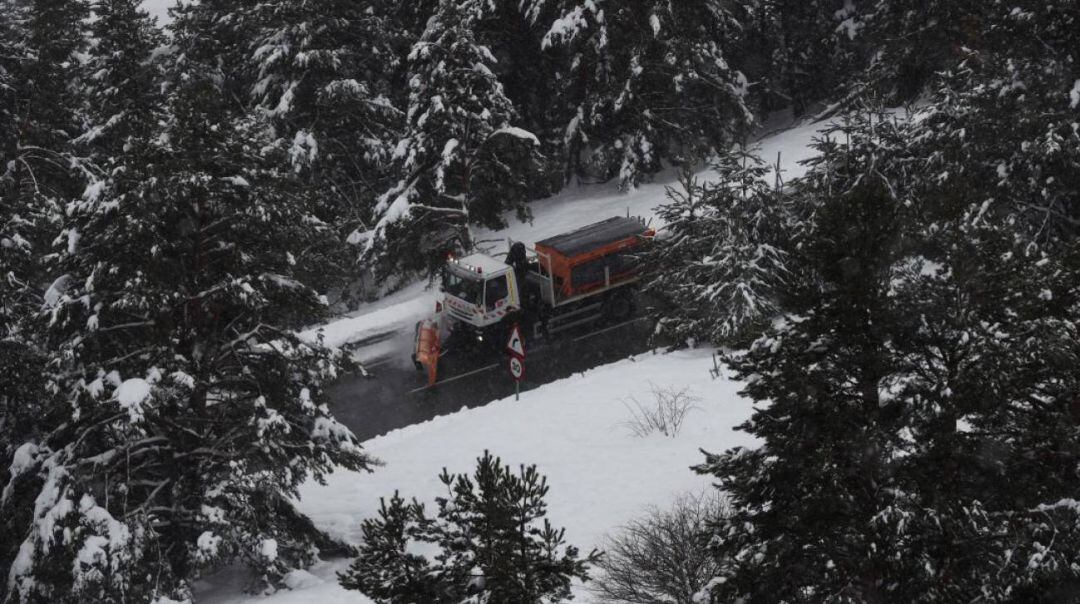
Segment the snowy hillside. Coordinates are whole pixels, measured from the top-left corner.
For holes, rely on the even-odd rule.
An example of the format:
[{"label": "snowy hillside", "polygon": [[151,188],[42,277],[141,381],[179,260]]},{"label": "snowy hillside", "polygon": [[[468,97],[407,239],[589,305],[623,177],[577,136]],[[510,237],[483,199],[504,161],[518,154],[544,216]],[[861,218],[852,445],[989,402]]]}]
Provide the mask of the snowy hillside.
[{"label": "snowy hillside", "polygon": [[[732,429],[748,417],[751,405],[736,394],[740,386],[725,379],[711,380],[712,358],[706,350],[665,355],[646,355],[603,367],[523,393],[520,403],[507,399],[403,429],[364,443],[364,448],[388,464],[371,474],[336,473],[325,487],[311,483],[304,488],[300,508],[332,535],[356,544],[361,520],[376,513],[379,498],[397,491],[430,502],[442,489],[437,477],[444,466],[452,472],[467,472],[486,448],[511,465],[535,463],[551,483],[550,516],[554,523],[567,526],[567,541],[586,550],[603,545],[604,536],[651,506],[663,507],[682,493],[708,490],[711,482],[688,469],[701,461],[700,447],[718,451],[750,442],[747,435]],[[613,215],[629,213],[655,220],[653,209],[662,202],[673,175],[668,173],[625,194],[615,184],[572,187],[558,196],[532,204],[533,223],[512,222],[505,230],[475,232],[477,240],[489,240],[494,252],[502,252],[507,238],[531,242]],[[327,344],[338,346],[387,332],[407,330],[434,307],[434,294],[419,282],[328,325],[303,332],[310,339],[323,332]],[[255,601],[276,604],[307,602],[365,602],[365,598],[339,587],[334,574],[349,565],[344,559],[294,573],[288,582],[295,590],[253,600],[238,592],[240,579],[227,573],[209,580],[199,601],[226,604]],[[678,438],[634,437],[626,426],[631,398],[650,403],[653,387],[683,389],[700,399]],[[759,143],[761,156],[775,161],[778,153],[785,181],[804,173],[799,163],[811,155],[809,144],[824,124],[804,123],[763,138]],[[388,352],[383,344],[358,350],[359,359]],[[588,602],[588,594],[579,588],[579,601]],[[398,350],[389,353],[404,356],[408,351]]]},{"label": "snowy hillside", "polygon": [[[585,550],[603,546],[604,536],[651,506],[665,507],[678,494],[704,492],[712,487],[709,479],[695,474],[689,468],[703,460],[699,448],[718,450],[751,443],[747,435],[731,429],[748,417],[752,405],[737,395],[740,386],[724,378],[711,380],[712,358],[706,350],[644,356],[609,365],[523,393],[518,403],[511,398],[391,433],[364,443],[365,448],[387,464],[370,474],[336,473],[325,487],[311,483],[302,490],[301,510],[333,535],[356,544],[361,520],[376,513],[379,497],[392,495],[395,490],[429,503],[443,491],[437,477],[444,466],[452,472],[469,472],[486,448],[510,465],[535,464],[549,479],[550,520],[567,528],[567,541]],[[293,573],[288,582],[295,588],[264,599],[240,595],[233,575],[212,578],[197,601],[217,604],[255,602],[270,604],[298,604],[302,602],[365,602],[363,598],[338,586],[334,572],[343,570],[349,561],[344,560]],[[676,438],[655,434],[637,438],[625,424],[631,416],[627,404],[651,402],[653,387],[683,389],[699,399]],[[577,601],[590,602],[588,594],[579,587]]]}]

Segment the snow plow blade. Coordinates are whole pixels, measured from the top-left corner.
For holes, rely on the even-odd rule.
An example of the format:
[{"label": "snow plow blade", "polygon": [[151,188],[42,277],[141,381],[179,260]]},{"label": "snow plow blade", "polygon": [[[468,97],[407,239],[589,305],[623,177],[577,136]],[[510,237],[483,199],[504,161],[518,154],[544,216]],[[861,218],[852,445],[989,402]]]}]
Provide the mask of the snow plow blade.
[{"label": "snow plow blade", "polygon": [[441,351],[438,325],[433,320],[422,320],[416,324],[415,348],[412,358],[418,370],[426,372],[427,376],[427,386],[433,386],[437,381],[437,370],[438,362]]}]

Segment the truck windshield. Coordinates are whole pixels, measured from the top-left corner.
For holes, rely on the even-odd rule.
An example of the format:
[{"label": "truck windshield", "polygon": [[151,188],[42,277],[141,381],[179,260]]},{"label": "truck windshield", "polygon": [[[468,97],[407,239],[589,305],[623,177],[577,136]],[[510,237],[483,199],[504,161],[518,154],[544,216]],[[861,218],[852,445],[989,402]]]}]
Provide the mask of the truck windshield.
[{"label": "truck windshield", "polygon": [[461,299],[469,303],[478,305],[482,303],[483,286],[482,281],[461,276],[449,270],[443,271],[443,291],[451,295]]}]

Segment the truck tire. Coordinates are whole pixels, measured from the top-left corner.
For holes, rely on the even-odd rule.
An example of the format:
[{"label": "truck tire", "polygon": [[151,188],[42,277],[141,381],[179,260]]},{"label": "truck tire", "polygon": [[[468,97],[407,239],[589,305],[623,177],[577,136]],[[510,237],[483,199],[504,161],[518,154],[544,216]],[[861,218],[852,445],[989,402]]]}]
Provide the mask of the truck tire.
[{"label": "truck tire", "polygon": [[613,323],[623,322],[629,319],[633,316],[635,308],[635,302],[633,293],[631,290],[615,292],[608,300],[604,307],[604,313],[605,319]]}]

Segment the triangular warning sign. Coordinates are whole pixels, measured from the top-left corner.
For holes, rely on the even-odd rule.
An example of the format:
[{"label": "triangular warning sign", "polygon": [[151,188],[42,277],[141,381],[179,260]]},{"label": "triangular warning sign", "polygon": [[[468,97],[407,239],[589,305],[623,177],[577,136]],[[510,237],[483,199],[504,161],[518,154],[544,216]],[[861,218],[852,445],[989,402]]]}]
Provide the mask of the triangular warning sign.
[{"label": "triangular warning sign", "polygon": [[519,327],[516,324],[511,331],[509,339],[507,343],[507,348],[510,353],[520,358],[525,358],[525,351],[524,344]]}]

